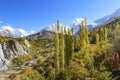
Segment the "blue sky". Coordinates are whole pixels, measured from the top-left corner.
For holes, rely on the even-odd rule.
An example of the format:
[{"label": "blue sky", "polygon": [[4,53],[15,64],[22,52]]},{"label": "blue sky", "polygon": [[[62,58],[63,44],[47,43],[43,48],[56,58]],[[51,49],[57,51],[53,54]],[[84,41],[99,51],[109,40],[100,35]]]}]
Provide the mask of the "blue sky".
[{"label": "blue sky", "polygon": [[37,31],[51,24],[56,22],[57,19],[59,19],[61,23],[68,25],[72,24],[73,20],[76,18],[82,18],[86,17],[88,23],[93,23],[93,21],[106,15],[111,13],[120,8],[120,0],[0,0],[0,25],[4,25],[8,24],[15,28],[21,28],[27,31],[28,31],[32,30]]}]

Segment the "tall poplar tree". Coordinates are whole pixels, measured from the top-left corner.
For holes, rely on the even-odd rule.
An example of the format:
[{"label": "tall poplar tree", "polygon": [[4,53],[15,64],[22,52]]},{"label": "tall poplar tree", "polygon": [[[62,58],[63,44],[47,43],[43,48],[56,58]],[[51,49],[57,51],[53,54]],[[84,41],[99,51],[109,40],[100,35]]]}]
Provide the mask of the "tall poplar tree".
[{"label": "tall poplar tree", "polygon": [[59,73],[59,41],[58,34],[59,33],[55,32],[54,43],[55,41],[55,58],[54,56],[55,60],[54,59],[55,62],[55,72],[56,74]]},{"label": "tall poplar tree", "polygon": [[54,62],[55,61],[54,65],[55,63],[55,72],[56,74],[59,73],[59,69],[60,67],[59,62],[60,64],[59,57],[59,35],[58,35],[60,24],[59,26],[59,21],[57,19],[57,32],[56,30],[54,39],[55,49],[55,53],[54,60],[55,58]]},{"label": "tall poplar tree", "polygon": [[65,53],[66,66],[68,66],[71,54],[70,56],[70,46],[71,42],[70,44],[71,35],[71,31],[69,27],[68,30],[68,31],[66,35],[66,55]]},{"label": "tall poplar tree", "polygon": [[85,47],[89,44],[88,31],[86,20],[84,21],[82,21],[82,22],[79,29],[79,45],[80,49]]},{"label": "tall poplar tree", "polygon": [[65,53],[66,66],[70,65],[69,64],[69,61],[73,58],[74,54],[74,39],[72,35],[72,31],[69,27],[68,29],[68,33],[66,35],[66,55]]},{"label": "tall poplar tree", "polygon": [[107,33],[107,29],[108,28],[104,27],[104,38],[105,42],[107,39],[107,35],[108,31]]},{"label": "tall poplar tree", "polygon": [[96,37],[96,44],[100,43],[99,42],[99,34],[97,32]]},{"label": "tall poplar tree", "polygon": [[61,63],[60,61],[61,65],[61,71],[64,71],[65,63],[65,59],[64,55],[65,57],[64,52],[64,47],[65,49],[64,42],[64,28],[63,26],[61,30],[60,41],[60,53],[61,61],[60,59]]},{"label": "tall poplar tree", "polygon": [[73,36],[72,36],[74,31],[73,30],[72,28],[72,32],[70,40],[70,58],[71,60],[74,56],[74,40]]},{"label": "tall poplar tree", "polygon": [[59,34],[60,24],[59,20],[57,20],[57,21],[57,31]]},{"label": "tall poplar tree", "polygon": [[120,34],[120,26],[118,22],[117,22],[115,26],[115,36],[116,40],[118,38],[120,38],[119,36]]},{"label": "tall poplar tree", "polygon": [[85,18],[84,24],[85,28],[85,34],[86,46],[88,46],[89,42],[88,34],[89,34],[87,23]]},{"label": "tall poplar tree", "polygon": [[103,25],[100,29],[100,41],[104,41],[104,30]]}]

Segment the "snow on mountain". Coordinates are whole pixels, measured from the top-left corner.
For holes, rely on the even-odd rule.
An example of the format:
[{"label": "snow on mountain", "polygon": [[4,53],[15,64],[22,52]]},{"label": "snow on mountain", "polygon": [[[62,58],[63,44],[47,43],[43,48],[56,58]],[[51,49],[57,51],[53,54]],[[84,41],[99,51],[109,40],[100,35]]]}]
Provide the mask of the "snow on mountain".
[{"label": "snow on mountain", "polygon": [[[120,16],[120,9],[116,10],[116,11],[109,15],[107,15],[101,18],[94,21],[94,23],[90,24],[88,24],[88,29],[91,30],[94,28],[99,26],[107,22],[108,22],[117,17]],[[74,33],[77,33],[79,29],[79,25],[80,25],[83,20],[84,22],[84,18],[75,18],[75,20],[73,20],[73,23],[69,25],[71,29],[72,27],[74,29]],[[55,31],[57,30],[56,24],[53,24],[51,25],[46,28],[45,29],[45,30],[54,32]],[[62,25],[62,24],[61,23],[61,25]]]},{"label": "snow on mountain", "polygon": [[[68,26],[69,25],[66,26],[62,24],[60,24],[59,34],[61,31],[62,27],[66,27],[66,31],[67,31],[69,26],[69,28],[73,28],[74,29],[74,33],[78,32],[79,28],[79,24],[80,25],[83,20],[84,22],[84,19],[82,18],[76,18],[75,21],[74,19],[72,24]],[[50,25],[44,29],[42,30],[44,31],[48,31],[53,32],[57,31],[57,24],[56,23],[51,25]]]},{"label": "snow on mountain", "polygon": [[77,33],[79,29],[79,25],[80,25],[83,20],[84,22],[84,18],[74,18],[76,19],[72,21],[74,22],[70,25],[71,29],[72,27],[74,31],[74,33]]},{"label": "snow on mountain", "polygon": [[[48,31],[53,32],[57,31],[57,24],[56,23],[51,25],[50,25],[42,30],[43,31]],[[59,34],[64,26],[64,29],[66,29],[66,32],[68,30],[68,26],[66,26],[62,24],[60,24],[59,30]],[[67,28],[65,28],[65,27],[66,27]]]},{"label": "snow on mountain", "polygon": [[[26,36],[30,34],[31,34],[35,33],[33,31],[31,32],[26,32],[25,30],[21,29],[15,29],[13,28],[9,25],[2,25],[0,28],[0,35],[14,37],[14,38]],[[95,20],[93,24],[89,24],[88,27],[89,30],[91,30],[96,27],[101,25],[119,16],[120,16],[120,9],[117,10],[113,13],[109,15],[107,15],[99,19]],[[79,28],[79,24],[80,25],[83,20],[84,22],[84,18],[75,18],[75,20],[73,20],[73,23],[69,25],[71,29],[72,27],[74,30],[74,34],[78,32]],[[48,31],[53,32],[57,31],[57,24],[56,23],[51,25],[50,25],[41,31]],[[61,32],[61,28],[64,27],[65,27],[65,25],[61,24],[60,25],[59,34]],[[68,30],[68,26],[66,26],[66,31]],[[3,22],[1,21],[0,21],[1,24]]]},{"label": "snow on mountain", "polygon": [[104,23],[109,21],[119,16],[120,16],[120,9],[117,10],[111,14],[109,15],[107,15],[101,18],[96,20],[95,22],[97,25],[101,25],[104,24]]},{"label": "snow on mountain", "polygon": [[5,36],[13,37],[14,38],[23,37],[28,35],[30,34],[25,31],[26,30],[20,29],[15,29],[11,27],[13,26],[7,25],[2,25],[2,27],[0,27],[0,35]]}]

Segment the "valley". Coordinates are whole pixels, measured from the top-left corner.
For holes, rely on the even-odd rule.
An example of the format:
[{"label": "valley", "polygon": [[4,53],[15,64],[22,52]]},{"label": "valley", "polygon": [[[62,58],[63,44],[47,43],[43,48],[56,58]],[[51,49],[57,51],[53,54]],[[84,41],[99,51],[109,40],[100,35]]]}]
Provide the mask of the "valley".
[{"label": "valley", "polygon": [[[120,2],[116,3],[112,1],[80,1],[82,0],[75,1],[69,0],[71,1],[63,0],[58,1],[54,0],[53,1],[31,0],[21,0],[13,1],[5,0],[3,1],[1,0],[0,5],[0,11],[1,9],[0,16],[0,80],[120,80],[120,8],[118,9]],[[73,22],[70,21],[73,20]]]},{"label": "valley", "polygon": [[[10,44],[11,48],[7,50],[12,50],[10,55],[8,56],[8,58],[4,56],[5,60],[10,59],[9,62],[7,69],[4,68],[5,65],[3,60],[0,64],[3,64],[3,69],[5,70],[1,70],[0,75],[0,79],[3,80],[32,80],[58,80],[60,79],[65,80],[69,79],[72,80],[73,78],[76,80],[80,80],[84,79],[87,80],[92,79],[99,80],[108,80],[112,79],[119,80],[119,75],[116,75],[117,71],[119,71],[119,45],[117,45],[119,42],[119,26],[120,18],[118,17],[103,25],[99,27],[95,28],[91,31],[89,32],[85,21],[82,22],[78,33],[75,35],[73,35],[72,29],[68,28],[68,31],[63,31],[64,27],[60,26],[59,25],[59,21],[57,21],[57,30],[61,28],[61,32],[59,34],[57,31],[53,32],[39,32],[29,36],[22,38],[17,38],[5,37],[1,36],[2,40],[1,44],[2,43],[6,43],[9,47]],[[10,57],[11,54],[12,55],[15,53],[16,57]],[[3,50],[4,51],[4,48],[2,48]],[[26,53],[23,52],[26,51]],[[20,51],[23,50],[22,52]],[[5,54],[4,52],[2,53]]]}]

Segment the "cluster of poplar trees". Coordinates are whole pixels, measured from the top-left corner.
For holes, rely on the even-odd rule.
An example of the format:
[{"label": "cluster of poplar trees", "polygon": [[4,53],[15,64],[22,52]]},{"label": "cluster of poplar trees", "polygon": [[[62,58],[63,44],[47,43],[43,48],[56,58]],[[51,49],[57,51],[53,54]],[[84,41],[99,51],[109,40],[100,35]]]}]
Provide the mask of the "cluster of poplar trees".
[{"label": "cluster of poplar trees", "polygon": [[66,28],[65,26],[60,26],[60,24],[58,20],[57,23],[57,32],[56,30],[54,38],[55,48],[55,54],[54,58],[55,64],[55,73],[58,74],[60,72],[64,71],[66,67],[67,68],[69,64],[69,61],[72,59],[74,59],[74,52],[75,48],[77,48],[81,49],[87,46],[88,46],[89,43],[88,32],[89,34],[87,24],[85,19],[80,26],[78,37],[75,38],[73,35],[73,29],[68,28],[70,27]]},{"label": "cluster of poplar trees", "polygon": [[102,26],[99,31],[98,34],[97,32],[95,37],[96,37],[95,43],[97,44],[101,41],[106,41],[107,39],[108,32],[107,28]]}]

